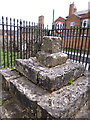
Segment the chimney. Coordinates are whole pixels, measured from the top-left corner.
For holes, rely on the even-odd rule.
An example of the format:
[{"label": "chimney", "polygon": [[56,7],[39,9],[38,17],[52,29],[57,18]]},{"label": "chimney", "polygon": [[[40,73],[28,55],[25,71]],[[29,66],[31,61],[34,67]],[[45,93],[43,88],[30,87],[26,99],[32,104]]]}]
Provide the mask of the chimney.
[{"label": "chimney", "polygon": [[40,26],[41,28],[41,25],[43,29],[44,23],[44,16],[42,16],[44,15],[40,16],[39,15],[38,22]]},{"label": "chimney", "polygon": [[71,4],[70,5],[69,12],[69,16],[71,16],[74,12],[74,3],[73,3]]}]

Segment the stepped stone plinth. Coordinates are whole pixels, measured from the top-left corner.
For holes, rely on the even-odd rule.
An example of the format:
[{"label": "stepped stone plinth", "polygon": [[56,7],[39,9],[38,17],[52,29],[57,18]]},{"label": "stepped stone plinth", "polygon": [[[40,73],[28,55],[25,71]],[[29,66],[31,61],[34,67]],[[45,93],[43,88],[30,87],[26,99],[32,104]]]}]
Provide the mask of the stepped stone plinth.
[{"label": "stepped stone plinth", "polygon": [[[39,86],[35,84],[30,81],[25,77],[20,75],[18,77],[18,73],[16,76],[16,72],[15,70],[5,69],[4,70],[0,70],[0,74],[2,74],[2,80],[4,80],[4,84],[8,84],[9,90],[12,94],[13,95],[19,100],[21,104],[25,106],[28,110],[29,111],[33,112],[35,115],[37,112],[37,118],[45,118],[49,117],[52,119],[70,118],[74,118],[75,114],[77,114],[80,109],[81,108],[82,108],[89,99],[88,95],[89,93],[89,76],[85,77],[86,76],[83,76],[77,79],[77,81],[74,81],[74,83],[70,85],[65,86],[58,90],[51,93],[46,90],[43,89]],[[8,77],[9,76],[12,75],[12,78],[11,76],[9,80]]]},{"label": "stepped stone plinth", "polygon": [[[58,118],[58,119],[65,118],[74,118],[75,114],[77,114],[79,110],[83,107],[88,100],[89,86],[88,82],[89,78],[84,75],[84,67],[82,64],[78,63],[71,62],[70,60],[67,60],[67,55],[61,52],[61,39],[60,37],[56,37],[46,36],[47,37],[43,37],[42,45],[41,47],[41,51],[38,52],[36,57],[30,57],[30,59],[19,59],[15,60],[15,70],[6,69],[2,70],[0,70],[0,74],[2,74],[3,84],[4,87],[8,88],[10,92],[16,96],[19,101],[24,105],[27,110],[33,112],[37,119],[38,118],[42,118],[40,119],[47,118],[55,119]],[[20,74],[17,73],[21,72],[20,73]]]},{"label": "stepped stone plinth", "polygon": [[73,62],[67,60],[67,55],[65,53],[59,52],[61,51],[61,47],[58,46],[61,44],[61,39],[58,37],[44,37],[42,42],[42,46],[41,51],[38,52],[36,57],[31,57],[30,59],[26,60],[20,60],[22,59],[16,60],[16,69],[30,80],[34,83],[37,84],[45,89],[46,89],[51,92],[59,89],[65,85],[67,85],[72,79],[75,80],[83,74],[84,70],[84,69],[83,65],[77,63],[73,63]]}]

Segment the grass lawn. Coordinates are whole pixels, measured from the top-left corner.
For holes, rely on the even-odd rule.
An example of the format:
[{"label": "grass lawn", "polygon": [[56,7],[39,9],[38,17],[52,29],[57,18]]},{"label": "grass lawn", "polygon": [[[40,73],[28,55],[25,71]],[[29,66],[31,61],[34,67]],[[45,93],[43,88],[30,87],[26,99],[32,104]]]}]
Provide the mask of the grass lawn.
[{"label": "grass lawn", "polygon": [[[8,67],[7,56],[8,54],[9,63],[9,68],[13,69],[14,65],[14,52],[12,50],[12,67],[11,64],[11,52],[9,50],[7,55],[7,52],[5,50],[5,68],[7,68]],[[2,66],[2,70],[4,67],[4,56],[3,49],[1,49],[1,58]],[[17,51],[15,54],[15,59],[17,59]],[[20,54],[18,52],[18,60],[20,58]],[[23,60],[23,55],[22,58]]]},{"label": "grass lawn", "polygon": [[[1,56],[2,66],[2,70],[4,67],[4,59],[3,48],[1,51]],[[11,68],[11,54],[9,50],[8,54],[9,64],[9,68]],[[8,67],[7,58],[7,52],[5,50],[5,67]],[[12,68],[14,65],[14,52],[12,52]]]}]

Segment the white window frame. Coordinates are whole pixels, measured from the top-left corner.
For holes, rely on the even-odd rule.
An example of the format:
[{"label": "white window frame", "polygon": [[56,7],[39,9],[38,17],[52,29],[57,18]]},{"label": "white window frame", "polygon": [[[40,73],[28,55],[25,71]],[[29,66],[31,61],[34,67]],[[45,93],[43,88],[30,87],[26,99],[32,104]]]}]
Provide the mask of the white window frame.
[{"label": "white window frame", "polygon": [[85,27],[88,27],[89,23],[89,20],[88,19],[84,19],[82,23],[82,27],[84,27],[84,23],[86,20],[86,24]]}]

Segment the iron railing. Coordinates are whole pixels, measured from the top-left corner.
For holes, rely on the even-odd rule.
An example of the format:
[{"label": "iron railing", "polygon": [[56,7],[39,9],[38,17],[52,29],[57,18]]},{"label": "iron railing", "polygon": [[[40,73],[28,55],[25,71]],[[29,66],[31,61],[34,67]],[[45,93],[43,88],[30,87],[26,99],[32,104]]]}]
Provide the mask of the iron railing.
[{"label": "iron railing", "polygon": [[[32,23],[26,21],[11,19],[10,17],[10,21],[6,16],[6,18],[2,17],[2,23],[0,23],[0,68],[13,67],[15,64],[15,59],[27,59],[31,57],[31,56],[35,56],[36,54],[40,49],[42,42],[43,36],[57,36],[62,38],[62,51],[67,54],[68,54],[68,58],[73,60],[74,62],[78,62],[84,64],[86,69],[89,70],[90,70],[90,34],[90,30],[89,26],[88,28],[77,27],[79,26],[72,27],[67,29],[66,25],[62,28],[64,29],[58,27],[58,29],[55,27],[54,26],[52,30],[47,29],[49,28],[44,28],[44,25],[36,24],[32,22]],[[13,20],[13,24],[12,22]],[[58,34],[57,32],[58,31]]]},{"label": "iron railing", "polygon": [[[90,27],[88,26],[87,28],[83,27],[80,26],[80,27],[77,26],[71,27],[67,29],[66,27],[62,29],[60,29],[59,25],[57,30],[55,26],[53,30],[49,30],[48,35],[51,36],[57,36],[62,38],[62,51],[67,54],[69,59],[71,59],[75,62],[78,62],[84,64],[85,68],[88,70],[90,70]],[[57,32],[58,30],[58,34]]]},{"label": "iron railing", "polygon": [[15,59],[27,59],[31,57],[31,56],[35,56],[38,50],[39,52],[42,41],[43,36],[47,35],[47,31],[46,27],[44,30],[44,25],[36,24],[33,22],[31,23],[26,21],[18,20],[13,19],[12,21],[11,17],[8,23],[8,18],[4,19],[4,17],[2,17],[2,23],[0,25],[0,44],[1,42],[0,51],[0,68],[10,67],[12,68],[15,64]]}]

